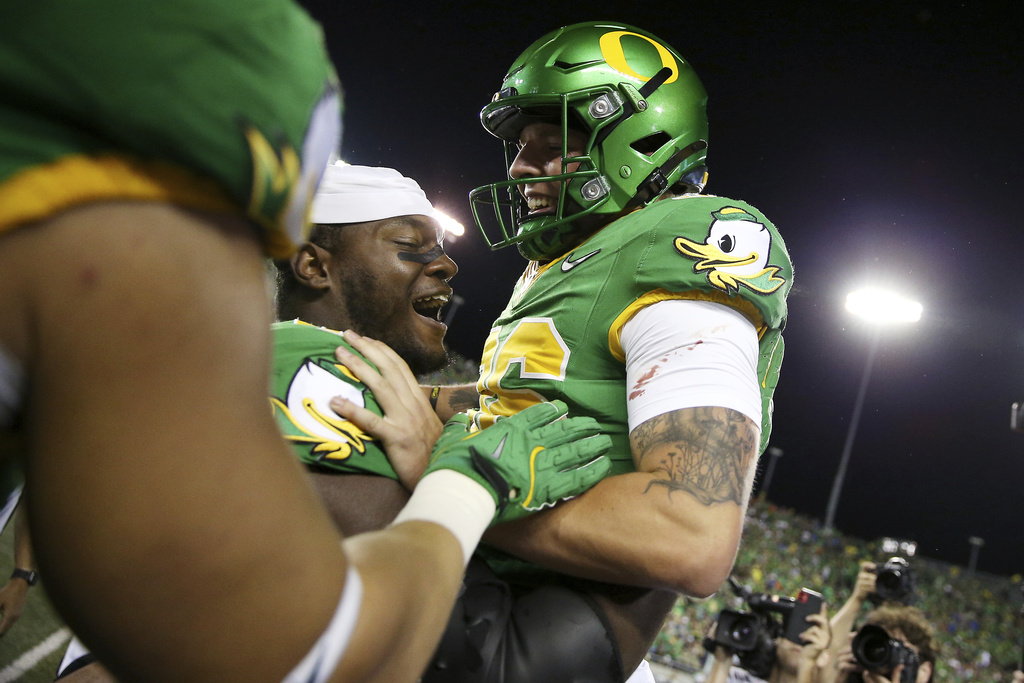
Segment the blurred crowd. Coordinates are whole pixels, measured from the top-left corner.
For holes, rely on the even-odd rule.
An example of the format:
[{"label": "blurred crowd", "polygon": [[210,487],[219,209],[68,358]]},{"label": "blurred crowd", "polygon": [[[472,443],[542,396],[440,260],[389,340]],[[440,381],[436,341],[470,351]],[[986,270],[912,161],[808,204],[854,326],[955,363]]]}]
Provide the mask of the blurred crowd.
[{"label": "blurred crowd", "polygon": [[[1013,681],[1012,671],[1020,666],[1024,626],[1021,622],[1022,576],[1003,578],[968,573],[962,568],[915,557],[908,558],[917,580],[912,605],[922,610],[934,628],[939,647],[934,680],[950,682],[971,681]],[[803,586],[820,592],[827,603],[830,616],[852,595],[862,560],[879,563],[898,553],[884,547],[881,540],[869,542],[836,534],[824,534],[820,521],[759,501],[751,505],[733,576],[753,591],[793,597]],[[701,670],[708,655],[701,642],[722,609],[746,610],[744,603],[726,586],[706,601],[681,598],[650,652],[653,660],[691,671]],[[866,613],[871,605],[867,604],[861,612]]]}]

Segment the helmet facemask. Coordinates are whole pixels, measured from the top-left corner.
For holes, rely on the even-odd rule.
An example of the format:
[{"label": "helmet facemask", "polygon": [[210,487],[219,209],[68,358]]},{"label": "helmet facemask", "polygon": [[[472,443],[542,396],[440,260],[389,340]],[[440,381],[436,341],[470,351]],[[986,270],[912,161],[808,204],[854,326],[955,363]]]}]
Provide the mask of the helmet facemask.
[{"label": "helmet facemask", "polygon": [[[486,215],[493,212],[496,233],[501,236],[495,240],[485,229],[484,236],[493,249],[516,243],[527,258],[536,259],[559,253],[572,246],[568,236],[580,230],[574,224],[597,212],[611,198],[608,184],[599,171],[600,157],[595,141],[603,125],[589,131],[581,124],[575,110],[581,100],[589,100],[598,96],[591,93],[565,94],[517,96],[515,104],[490,108],[488,122],[503,142],[506,168],[510,170],[520,150],[520,134],[525,127],[536,122],[553,123],[561,127],[561,172],[555,175],[513,178],[476,189],[470,195],[474,215],[479,225],[483,226],[481,211]],[[526,198],[520,190],[533,183],[559,183],[559,193],[553,214],[530,218]],[[571,157],[568,146],[570,128],[588,137],[583,152]]]},{"label": "helmet facemask", "polygon": [[[470,195],[474,216],[492,249],[517,244],[525,257],[540,260],[554,258],[575,246],[589,234],[624,213],[650,202],[680,181],[700,192],[705,178],[703,163],[707,136],[703,86],[682,59],[636,29],[602,24],[578,24],[545,36],[520,57],[505,80],[505,86],[481,112],[481,124],[504,143],[506,167],[509,171],[518,152],[519,134],[530,123],[542,121],[562,126],[562,172],[551,176],[511,179],[477,188]],[[630,44],[630,58],[653,74],[644,81],[620,72],[599,55],[591,60],[594,45],[608,36],[647,42]],[[554,213],[531,218],[521,187],[536,182],[560,182],[559,195]],[[582,153],[568,158],[568,131],[571,127],[583,133],[588,140]],[[658,47],[654,69],[649,55],[634,56],[637,50],[651,52]],[[569,51],[576,58],[566,62]]]}]

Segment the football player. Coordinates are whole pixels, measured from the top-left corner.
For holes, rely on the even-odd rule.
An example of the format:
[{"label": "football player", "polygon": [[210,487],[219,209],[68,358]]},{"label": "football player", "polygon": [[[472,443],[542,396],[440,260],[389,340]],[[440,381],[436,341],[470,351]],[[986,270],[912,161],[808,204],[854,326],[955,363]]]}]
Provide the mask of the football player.
[{"label": "football player", "polygon": [[[447,327],[437,317],[452,291],[447,282],[458,270],[440,246],[443,234],[419,185],[391,169],[338,165],[328,167],[312,204],[313,231],[290,259],[279,260],[278,311],[287,321],[274,324],[270,406],[295,455],[311,468],[317,489],[343,535],[352,536],[427,515],[456,533],[467,558],[482,530],[472,529],[481,518],[474,495],[448,497],[426,479],[419,483],[429,456],[445,458],[447,441],[472,442],[479,453],[500,452],[499,471],[480,465],[499,488],[506,479],[512,487],[500,502],[499,518],[514,518],[554,502],[599,479],[608,470],[607,460],[595,458],[610,445],[590,417],[548,423],[565,412],[548,404],[536,408],[533,430],[467,436],[464,422],[454,421],[436,449],[442,426],[406,364],[389,347],[353,332],[383,336],[419,373],[435,369],[447,360],[442,340]],[[57,674],[62,682],[114,680],[76,638],[69,646]],[[518,481],[501,473],[501,463],[516,455],[512,462],[534,461],[535,482]],[[332,399],[344,399],[344,413],[358,415],[374,436],[350,421],[341,419],[328,407]],[[371,372],[354,351],[360,348],[382,373]],[[369,379],[366,384],[334,358],[336,354]]]},{"label": "football player", "polygon": [[[480,441],[459,424],[439,449],[398,525],[342,540],[276,430],[266,403],[270,317],[262,279],[261,252],[285,257],[306,234],[308,202],[340,134],[338,86],[316,23],[291,0],[169,0],[158,3],[94,0],[58,9],[47,3],[5,3],[0,21],[0,418],[0,429],[19,429],[27,444],[23,462],[33,549],[50,596],[63,617],[122,681],[241,681],[416,680],[447,620],[469,554],[484,526],[533,479],[530,465],[486,460],[487,480],[478,473],[469,449]],[[534,417],[507,426],[509,440],[530,451],[533,430],[558,416],[558,408],[547,403]]]},{"label": "football player", "polygon": [[[766,216],[746,202],[705,194],[707,137],[706,92],[690,64],[662,39],[632,26],[592,22],[563,27],[537,40],[513,63],[499,89],[479,115],[485,129],[504,143],[509,178],[474,190],[470,196],[478,223],[494,249],[514,244],[529,262],[484,346],[475,423],[484,428],[539,401],[558,399],[568,403],[570,414],[594,416],[612,438],[613,474],[581,497],[531,518],[493,528],[484,539],[509,554],[493,553],[491,564],[503,578],[523,586],[559,583],[587,591],[590,608],[577,614],[579,622],[607,628],[610,647],[601,680],[621,681],[640,663],[679,594],[701,597],[715,592],[728,575],[734,561],[758,456],[769,440],[773,392],[778,379],[792,268],[783,239]],[[557,650],[558,633],[547,640]]]},{"label": "football player", "polygon": [[[429,203],[415,182],[389,169],[337,165],[329,168],[312,204],[315,227],[310,239],[289,262],[278,262],[278,316],[287,322],[276,323],[272,401],[279,426],[298,456],[312,471],[317,488],[343,533],[356,533],[388,524],[408,498],[409,483],[418,475],[395,469],[383,455],[430,432],[430,420],[440,425],[405,362],[418,374],[429,372],[445,360],[440,309],[453,292],[447,283],[456,267],[445,253]],[[582,681],[609,664],[607,636],[599,625],[579,623],[575,615],[587,608],[587,594],[550,583],[517,594],[477,557],[467,568],[468,577],[444,636],[445,645],[424,672],[424,683]],[[344,336],[348,350],[334,351],[338,338],[333,329],[348,329]],[[372,335],[400,353],[360,335]],[[477,656],[477,647],[483,647],[488,657]],[[354,350],[376,366],[369,367]]]}]

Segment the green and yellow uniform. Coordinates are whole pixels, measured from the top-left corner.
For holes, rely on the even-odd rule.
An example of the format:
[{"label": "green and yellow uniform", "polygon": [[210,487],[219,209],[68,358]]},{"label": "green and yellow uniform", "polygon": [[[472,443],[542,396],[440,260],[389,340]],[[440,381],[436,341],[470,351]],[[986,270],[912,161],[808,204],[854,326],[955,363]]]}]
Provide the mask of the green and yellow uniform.
[{"label": "green and yellow uniform", "polygon": [[654,203],[608,224],[571,252],[545,264],[533,260],[516,285],[509,304],[496,321],[484,346],[479,385],[482,410],[474,416],[481,428],[489,425],[495,416],[513,414],[538,401],[560,399],[570,406],[570,415],[592,415],[612,438],[613,474],[634,470],[628,439],[627,395],[625,358],[619,340],[623,326],[642,308],[661,301],[677,299],[717,302],[736,309],[753,323],[759,338],[758,378],[762,397],[762,449],[766,446],[771,427],[771,400],[783,355],[782,328],[787,314],[786,297],[791,285],[792,267],[783,241],[772,224],[757,210],[744,202],[713,196],[689,195]]},{"label": "green and yellow uniform", "polygon": [[[165,202],[196,209],[249,217],[269,256],[285,256],[305,237],[309,201],[340,135],[340,90],[317,24],[292,0],[163,0],[159,2],[91,1],[83,3],[4,3],[0,13],[0,249],[4,233],[89,202],[134,200]],[[0,347],[0,430],[20,414],[24,379],[22,369]]]},{"label": "green and yellow uniform", "polygon": [[[494,576],[481,558],[474,556],[467,569],[467,577],[439,649],[423,676],[424,683],[531,681],[535,683],[570,680],[570,671],[588,680],[605,680],[595,675],[587,677],[593,670],[604,671],[614,656],[609,637],[585,600],[577,591],[552,586],[514,596],[510,588]],[[378,414],[383,413],[368,388],[335,361],[334,350],[338,345],[354,350],[334,331],[296,321],[273,324],[274,354],[270,398],[278,425],[296,456],[309,468],[339,474],[371,474],[398,479],[378,442],[332,412],[327,404],[332,396],[342,396]],[[561,647],[550,647],[556,641],[587,660],[583,664],[563,656]],[[486,662],[477,651],[480,647],[487,655]],[[552,629],[560,634],[557,641],[551,637]],[[479,641],[487,633],[486,648]]]},{"label": "green and yellow uniform", "polygon": [[0,19],[0,231],[45,218],[71,206],[91,201],[132,199],[169,202],[204,210],[242,213],[254,220],[269,254],[283,257],[303,238],[308,203],[341,130],[337,80],[324,48],[320,27],[292,0],[168,0],[154,3],[94,0],[86,3],[4,3]]},{"label": "green and yellow uniform", "polygon": [[378,414],[383,414],[369,389],[346,368],[335,360],[334,351],[340,345],[359,355],[336,331],[310,325],[297,320],[273,324],[273,365],[271,375],[270,399],[278,427],[291,446],[294,455],[307,466],[342,473],[374,474],[397,479],[396,474],[378,442],[350,422],[341,418],[329,408],[328,403],[333,396],[341,396]]}]

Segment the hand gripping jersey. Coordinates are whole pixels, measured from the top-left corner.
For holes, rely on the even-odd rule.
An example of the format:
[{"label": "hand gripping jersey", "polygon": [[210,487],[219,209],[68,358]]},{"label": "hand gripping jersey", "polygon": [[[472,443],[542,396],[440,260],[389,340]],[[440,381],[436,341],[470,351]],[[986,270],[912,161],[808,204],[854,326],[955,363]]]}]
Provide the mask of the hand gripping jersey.
[{"label": "hand gripping jersey", "polygon": [[538,401],[560,399],[568,404],[571,415],[589,415],[600,421],[603,431],[612,437],[613,474],[634,470],[628,441],[627,392],[644,390],[642,386],[627,387],[624,355],[618,339],[624,324],[642,308],[662,300],[685,299],[716,302],[735,308],[754,324],[759,338],[758,378],[762,397],[761,450],[767,445],[771,427],[771,402],[783,354],[782,330],[786,316],[786,297],[791,286],[792,268],[784,243],[771,222],[745,202],[712,196],[689,195],[657,202],[614,221],[566,255],[544,265],[531,262],[485,342],[478,385],[482,408],[474,417],[481,428],[489,425],[496,416],[513,414]]},{"label": "hand gripping jersey", "polygon": [[340,133],[340,108],[336,78],[325,51],[319,26],[291,0],[163,0],[159,2],[93,1],[67,6],[44,3],[3,3],[0,22],[0,231],[47,217],[69,207],[89,201],[127,199],[171,202],[203,210],[245,213],[258,227],[269,255],[283,257],[304,237],[307,206]]},{"label": "hand gripping jersey", "polygon": [[378,414],[383,414],[369,389],[346,368],[335,360],[334,351],[340,345],[361,356],[337,332],[295,320],[273,324],[273,366],[271,376],[270,401],[278,427],[291,446],[294,454],[307,466],[344,473],[375,474],[398,480],[397,476],[379,443],[352,423],[339,417],[328,405],[331,398],[341,396]]},{"label": "hand gripping jersey", "polygon": [[[424,683],[561,683],[572,679],[605,683],[623,680],[621,663],[612,638],[584,595],[565,587],[547,586],[514,597],[510,588],[493,574],[481,558],[475,556],[469,563],[465,582],[439,647],[423,676]],[[340,418],[327,406],[331,397],[341,395],[379,414],[383,413],[368,389],[334,359],[334,350],[340,344],[352,350],[337,332],[296,321],[273,324],[274,352],[270,399],[278,425],[297,457],[308,467],[342,474],[374,474],[398,479],[379,444],[349,422]],[[582,657],[565,657],[567,651],[578,653]]]}]

